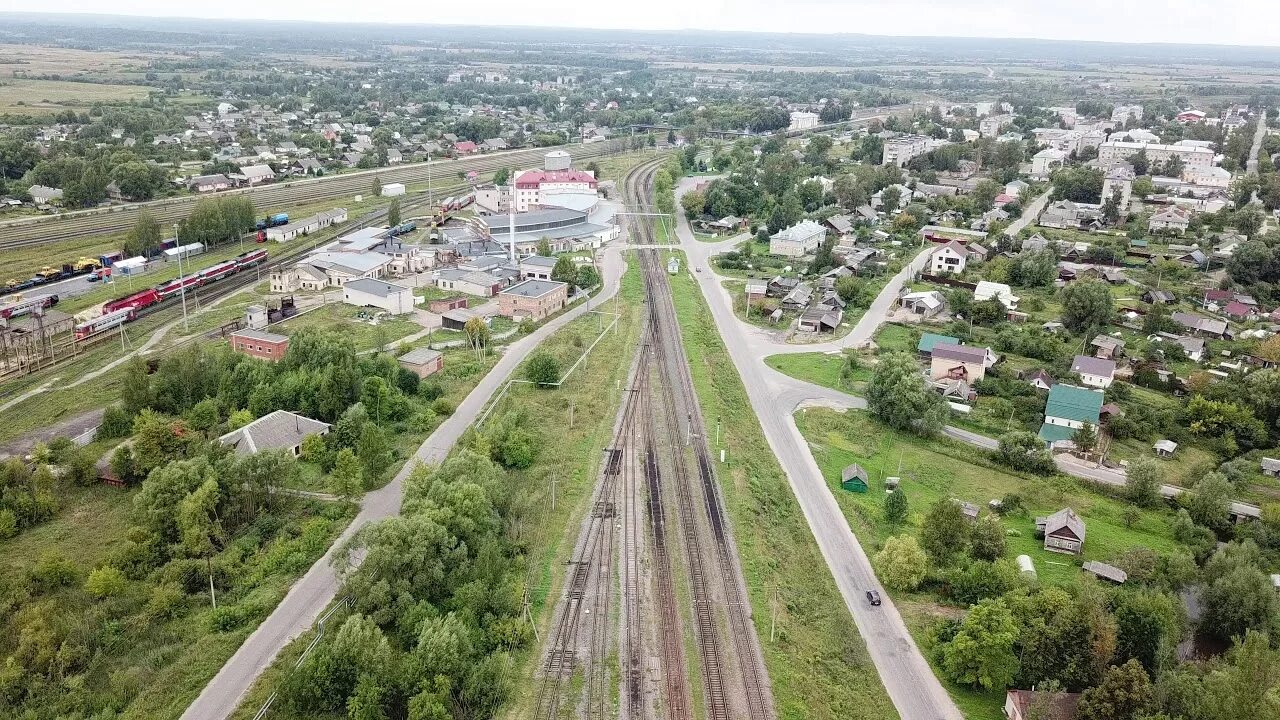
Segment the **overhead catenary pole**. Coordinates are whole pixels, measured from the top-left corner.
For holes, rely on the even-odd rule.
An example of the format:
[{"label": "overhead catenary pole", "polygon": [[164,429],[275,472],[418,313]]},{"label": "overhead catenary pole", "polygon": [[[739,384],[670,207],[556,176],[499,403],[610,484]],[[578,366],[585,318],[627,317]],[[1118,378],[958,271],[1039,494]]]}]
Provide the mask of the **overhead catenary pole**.
[{"label": "overhead catenary pole", "polygon": [[184,332],[189,331],[189,328],[185,295],[186,282],[182,267],[182,245],[178,235],[179,224],[175,222],[173,225],[175,236],[175,246],[178,251],[177,254],[178,259],[180,291],[183,315],[183,322]]}]

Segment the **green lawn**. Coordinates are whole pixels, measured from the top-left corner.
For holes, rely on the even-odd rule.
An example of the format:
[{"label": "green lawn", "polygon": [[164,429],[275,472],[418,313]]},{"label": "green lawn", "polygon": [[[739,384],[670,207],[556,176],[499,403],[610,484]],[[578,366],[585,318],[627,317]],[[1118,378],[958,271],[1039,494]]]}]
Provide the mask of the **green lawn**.
[{"label": "green lawn", "polygon": [[860,365],[847,380],[841,376],[846,356],[838,351],[824,353],[807,353],[783,354],[766,357],[765,361],[768,366],[791,377],[824,386],[860,395],[864,392],[866,383],[870,380],[873,372],[867,363],[860,361]]},{"label": "green lawn", "polygon": [[376,324],[369,320],[357,318],[359,313],[373,314],[382,312],[372,308],[360,308],[342,303],[331,303],[317,309],[301,314],[274,327],[287,334],[309,327],[320,327],[335,330],[352,340],[357,351],[373,350],[381,343],[388,343],[424,330],[422,326],[404,316],[380,315]]},{"label": "green lawn", "polygon": [[[881,720],[898,717],[886,694],[786,478],[764,439],[735,367],[728,356],[707,307],[691,276],[680,274],[670,279],[693,378],[707,427],[714,427],[717,418],[732,418],[722,426],[722,445],[727,451],[728,463],[716,467],[728,512],[732,522],[756,624],[772,685],[779,719],[826,718]],[[781,596],[777,640],[769,642],[770,601],[775,587]]]}]

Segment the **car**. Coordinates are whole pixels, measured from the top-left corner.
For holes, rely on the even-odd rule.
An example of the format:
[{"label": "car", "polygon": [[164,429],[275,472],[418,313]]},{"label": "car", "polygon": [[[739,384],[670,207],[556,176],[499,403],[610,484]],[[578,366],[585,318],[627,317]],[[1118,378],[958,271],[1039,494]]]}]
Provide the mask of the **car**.
[{"label": "car", "polygon": [[696,266],[695,268],[695,272],[701,273],[701,266]]},{"label": "car", "polygon": [[882,601],[878,591],[872,590],[866,590],[866,596],[869,602],[873,606],[881,606]]}]

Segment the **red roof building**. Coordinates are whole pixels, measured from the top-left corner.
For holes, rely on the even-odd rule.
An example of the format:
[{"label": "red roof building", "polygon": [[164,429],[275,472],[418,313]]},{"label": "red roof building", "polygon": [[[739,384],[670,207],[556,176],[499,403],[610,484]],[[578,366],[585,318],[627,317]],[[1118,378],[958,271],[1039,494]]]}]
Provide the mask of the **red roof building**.
[{"label": "red roof building", "polygon": [[515,181],[516,198],[516,212],[524,212],[541,208],[545,203],[547,193],[596,193],[598,184],[597,180],[592,173],[573,169],[561,170],[530,170],[518,175]]},{"label": "red roof building", "polygon": [[477,151],[477,144],[471,141],[459,141],[454,146],[455,153],[460,154],[469,154]]},{"label": "red roof building", "polygon": [[1224,313],[1233,318],[1240,319],[1251,317],[1255,312],[1255,308],[1249,306],[1234,300],[1225,306]]}]

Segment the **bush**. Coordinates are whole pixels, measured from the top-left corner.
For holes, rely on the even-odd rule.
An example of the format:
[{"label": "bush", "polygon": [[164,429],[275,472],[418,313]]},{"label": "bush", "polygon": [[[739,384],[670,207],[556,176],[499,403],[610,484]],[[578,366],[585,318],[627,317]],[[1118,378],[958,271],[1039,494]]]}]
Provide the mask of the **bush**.
[{"label": "bush", "polygon": [[529,360],[525,370],[525,378],[539,387],[550,387],[558,383],[560,379],[560,364],[553,356],[545,352],[537,352]]},{"label": "bush", "polygon": [[157,620],[171,619],[179,615],[185,604],[186,596],[178,584],[170,582],[158,585],[154,588],[146,605],[146,614],[151,618]]},{"label": "bush", "polygon": [[76,580],[78,573],[77,568],[71,560],[61,553],[56,551],[51,551],[42,555],[35,566],[30,569],[29,573],[33,582],[42,589],[48,590],[72,584]]},{"label": "bush", "polygon": [[17,535],[18,529],[16,516],[12,510],[7,509],[0,509],[0,539],[8,539]]},{"label": "bush", "polygon": [[1045,447],[1044,443],[1036,434],[1028,431],[1014,431],[999,437],[999,449],[994,456],[998,461],[1014,469],[1044,475],[1051,475],[1057,470],[1051,454]]},{"label": "bush", "polygon": [[444,393],[444,388],[438,381],[432,380],[420,382],[416,393],[424,400],[430,402],[442,397]]},{"label": "bush", "polygon": [[84,589],[92,598],[101,599],[117,596],[124,591],[127,581],[123,572],[115,567],[103,566],[92,571],[85,582]]},{"label": "bush", "polygon": [[95,434],[95,440],[101,440],[125,437],[132,433],[133,419],[121,406],[108,406],[104,412],[101,422]]},{"label": "bush", "polygon": [[442,397],[438,397],[431,403],[430,408],[432,412],[439,416],[448,416],[452,415],[455,409],[453,405],[446,399]]}]

